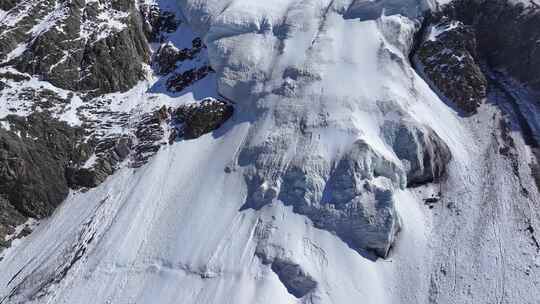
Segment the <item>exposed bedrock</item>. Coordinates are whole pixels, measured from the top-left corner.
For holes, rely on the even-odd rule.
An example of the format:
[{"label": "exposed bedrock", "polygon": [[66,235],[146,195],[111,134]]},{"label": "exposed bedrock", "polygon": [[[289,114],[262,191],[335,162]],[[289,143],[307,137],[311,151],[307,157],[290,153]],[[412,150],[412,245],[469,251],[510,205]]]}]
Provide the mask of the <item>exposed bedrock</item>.
[{"label": "exposed bedrock", "polygon": [[144,32],[146,36],[150,42],[161,42],[164,33],[172,33],[176,31],[180,23],[176,17],[174,13],[166,11],[161,10],[158,5],[140,4],[140,11],[142,15],[144,20],[143,25]]},{"label": "exposed bedrock", "polygon": [[160,46],[154,58],[155,64],[158,74],[164,75],[169,73],[173,71],[177,68],[177,64],[186,60],[190,60],[194,59],[197,54],[205,47],[202,43],[201,38],[197,38],[192,41],[192,48],[179,49],[175,47],[172,43],[166,43]]},{"label": "exposed bedrock", "polygon": [[0,191],[23,215],[41,218],[49,215],[68,193],[68,189],[65,174],[65,169],[72,164],[81,164],[89,157],[90,147],[82,142],[84,129],[70,127],[65,123],[52,119],[45,114],[36,112],[27,117],[8,116],[8,120],[11,126],[11,131],[0,129],[2,145],[1,150],[3,162],[0,187]]},{"label": "exposed bedrock", "polygon": [[192,139],[197,138],[205,134],[213,131],[217,129],[232,116],[234,110],[232,106],[226,102],[212,98],[206,98],[199,103],[184,105],[177,108],[174,112],[174,116],[175,122],[179,125],[178,128],[179,132],[178,136],[188,139]]},{"label": "exposed bedrock", "polygon": [[467,114],[473,114],[487,96],[487,80],[481,68],[484,63],[490,68],[503,72],[535,90],[540,90],[540,46],[538,42],[540,38],[540,7],[506,0],[455,0],[434,13],[426,20],[425,31],[414,57],[419,64],[420,71],[439,92],[454,103]]},{"label": "exposed bedrock", "polygon": [[0,3],[0,9],[7,11],[11,9],[16,6],[16,0],[5,0],[1,2]]},{"label": "exposed bedrock", "polygon": [[97,186],[104,182],[106,178],[115,172],[118,168],[121,162],[127,158],[131,152],[133,144],[133,140],[131,136],[124,134],[112,134],[94,143],[95,161],[88,166],[71,166],[67,168],[66,175],[68,182],[68,186],[73,189],[86,188],[92,188]]},{"label": "exposed bedrock", "polygon": [[[38,2],[32,9],[35,13],[57,17],[48,19],[41,25],[34,24],[41,20],[37,16],[26,21],[24,19],[10,27],[0,37],[0,57],[5,57],[17,47],[22,48],[22,53],[10,61],[19,71],[38,76],[58,87],[72,90],[90,92],[96,94],[127,90],[144,77],[142,64],[149,61],[148,43],[144,34],[142,18],[133,1],[122,0],[103,3],[97,2],[65,1],[56,6],[45,1]],[[39,31],[31,29],[38,26]]]},{"label": "exposed bedrock", "polygon": [[477,43],[475,30],[458,21],[453,21],[446,18],[427,30],[424,43],[423,41],[414,56],[421,74],[428,79],[432,86],[444,97],[455,103],[458,108],[466,114],[473,114],[487,96],[487,81],[480,67],[480,59],[477,53]]},{"label": "exposed bedrock", "polygon": [[[51,118],[47,114],[36,112],[27,117],[8,116],[4,123],[11,125],[9,130],[0,129],[0,214],[9,216],[11,220],[7,219],[0,221],[0,230],[9,233],[17,224],[21,224],[27,217],[38,218],[49,216],[68,194],[69,190],[66,175],[67,168],[82,164],[91,155],[91,148],[82,141],[84,133],[83,128],[75,128]],[[6,235],[0,233],[0,240]]]},{"label": "exposed bedrock", "polygon": [[460,21],[467,25],[472,26],[476,32],[478,44],[478,52],[487,62],[493,68],[502,70],[534,89],[540,89],[540,46],[538,42],[540,38],[540,6],[531,4],[527,5],[518,1],[500,0],[475,0],[471,1],[461,0],[455,0],[442,9],[442,16],[446,15],[451,19]]}]

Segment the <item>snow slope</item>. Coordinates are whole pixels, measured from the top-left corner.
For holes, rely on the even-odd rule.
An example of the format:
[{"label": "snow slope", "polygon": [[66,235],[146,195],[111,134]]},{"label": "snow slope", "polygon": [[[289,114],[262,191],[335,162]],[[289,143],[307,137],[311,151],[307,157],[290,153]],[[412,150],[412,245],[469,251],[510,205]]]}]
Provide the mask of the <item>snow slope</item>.
[{"label": "snow slope", "polygon": [[[462,118],[439,99],[409,65],[407,56],[417,24],[397,12],[414,18],[427,3],[407,0],[400,8],[395,1],[376,1],[378,6],[390,5],[393,15],[363,21],[362,13],[344,14],[364,1],[308,1],[282,0],[265,3],[249,1],[184,0],[178,5],[195,30],[206,39],[211,65],[217,72],[218,93],[234,102],[238,113],[218,131],[190,141],[182,141],[162,149],[148,164],[138,169],[122,169],[96,189],[73,193],[50,219],[43,221],[32,234],[4,252],[0,265],[0,303],[389,303],[533,303],[539,298],[540,262],[534,236],[527,225],[538,225],[538,192],[528,171],[529,151],[516,130],[509,131],[517,147],[517,174],[510,163],[498,153],[504,137],[496,131],[502,115],[497,104],[485,104],[477,117]],[[375,176],[371,183],[392,190],[402,229],[388,259],[370,260],[348,246],[341,238],[325,230],[314,228],[309,218],[276,199],[258,209],[242,209],[251,192],[245,176],[260,174],[266,186],[280,190],[283,171],[293,164],[322,176],[361,138],[383,158],[397,164],[396,179]],[[399,160],[386,135],[389,123],[405,123],[432,128],[450,148],[452,155],[448,178],[440,183],[408,189],[403,183],[405,164]],[[257,256],[261,251],[273,258],[284,259],[301,267],[317,284],[315,289],[300,299],[289,293],[281,278]],[[422,200],[440,193],[441,199],[431,208]],[[147,100],[139,97],[139,106],[144,107]]]}]

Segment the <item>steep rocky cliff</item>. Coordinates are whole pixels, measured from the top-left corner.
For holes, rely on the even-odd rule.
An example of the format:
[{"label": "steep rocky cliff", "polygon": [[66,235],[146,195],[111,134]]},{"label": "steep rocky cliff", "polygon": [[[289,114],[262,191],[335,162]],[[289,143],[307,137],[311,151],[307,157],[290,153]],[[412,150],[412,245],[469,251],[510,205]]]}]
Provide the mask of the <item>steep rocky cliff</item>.
[{"label": "steep rocky cliff", "polygon": [[[121,106],[117,96],[106,94],[131,90],[141,81],[150,76],[148,71],[152,65],[163,78],[172,77],[186,88],[209,73],[195,79],[181,76],[185,67],[175,66],[179,63],[200,60],[197,56],[204,47],[201,39],[194,36],[192,45],[185,48],[177,55],[164,59],[163,51],[157,51],[155,58],[151,58],[151,48],[161,44],[158,50],[174,45],[168,36],[183,30],[180,17],[155,5],[145,5],[132,1],[23,1],[19,3],[2,3],[0,46],[0,96],[2,103],[1,152],[2,156],[0,189],[1,203],[0,240],[0,250],[9,246],[12,240],[25,235],[16,230],[29,219],[42,219],[49,216],[68,195],[70,189],[79,191],[98,186],[117,170],[125,165],[138,167],[146,163],[167,139],[165,133],[176,133],[176,122],[166,117],[160,117],[157,105],[141,114]],[[216,118],[203,107],[199,112],[206,117],[195,126],[198,136],[212,131],[231,115]],[[132,93],[126,92],[124,100],[136,98]],[[199,109],[195,103],[192,109]]]}]

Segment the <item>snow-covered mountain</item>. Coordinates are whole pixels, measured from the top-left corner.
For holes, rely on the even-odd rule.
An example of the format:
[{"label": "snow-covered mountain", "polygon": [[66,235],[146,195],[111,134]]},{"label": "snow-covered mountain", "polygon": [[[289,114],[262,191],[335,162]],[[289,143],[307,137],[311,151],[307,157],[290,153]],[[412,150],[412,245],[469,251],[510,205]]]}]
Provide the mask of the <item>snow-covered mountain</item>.
[{"label": "snow-covered mountain", "polygon": [[540,297],[540,194],[539,142],[540,130],[540,4],[531,0],[273,0],[0,0],[0,303],[405,303],[536,303]]}]

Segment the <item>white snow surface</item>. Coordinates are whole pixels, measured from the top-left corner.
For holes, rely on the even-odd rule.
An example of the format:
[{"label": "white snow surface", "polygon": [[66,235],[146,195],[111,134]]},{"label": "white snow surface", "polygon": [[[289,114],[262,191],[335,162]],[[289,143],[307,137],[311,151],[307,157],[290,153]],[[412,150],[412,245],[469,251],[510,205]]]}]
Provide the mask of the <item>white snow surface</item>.
[{"label": "white snow surface", "polygon": [[[3,253],[0,265],[0,303],[291,303],[364,303],[368,304],[459,303],[533,303],[540,298],[540,257],[526,230],[526,221],[538,226],[538,193],[528,171],[529,150],[515,133],[519,156],[519,183],[508,161],[498,154],[498,134],[493,133],[501,113],[494,105],[484,105],[478,116],[463,119],[441,101],[409,65],[407,56],[417,24],[411,19],[431,3],[420,1],[404,1],[403,12],[370,20],[344,14],[350,6],[369,1],[333,0],[302,1],[298,0],[259,1],[241,0],[181,0],[178,7],[208,45],[211,65],[217,72],[218,92],[235,103],[237,114],[216,133],[164,147],[144,168],[121,170],[96,189],[72,193],[54,215],[40,224],[31,235]],[[312,161],[315,167],[337,160],[355,140],[363,139],[383,156],[401,165],[382,134],[384,122],[406,120],[431,127],[449,146],[453,155],[448,178],[440,184],[411,189],[393,187],[403,227],[389,259],[373,261],[362,257],[332,233],[314,228],[310,221],[277,200],[259,210],[240,210],[248,193],[239,156],[246,148],[273,145],[265,161],[279,170],[291,163]],[[317,283],[316,291],[299,300],[290,294],[274,272],[254,255],[263,238],[268,250],[301,266]],[[145,108],[158,102],[173,104],[186,96],[149,97],[146,82],[126,94],[119,94],[110,108]],[[441,190],[444,198],[431,210],[422,200]],[[309,127],[309,140],[294,128],[302,118]],[[319,117],[327,116],[327,127],[321,127]],[[398,1],[387,1],[395,13]],[[527,198],[520,193],[524,187],[529,193]],[[156,1],[171,6],[174,1]],[[373,1],[385,7],[385,1]]]}]

